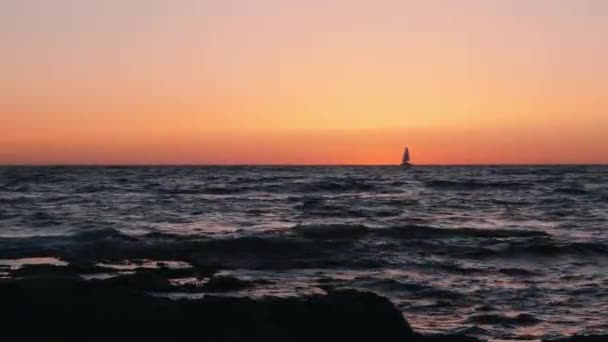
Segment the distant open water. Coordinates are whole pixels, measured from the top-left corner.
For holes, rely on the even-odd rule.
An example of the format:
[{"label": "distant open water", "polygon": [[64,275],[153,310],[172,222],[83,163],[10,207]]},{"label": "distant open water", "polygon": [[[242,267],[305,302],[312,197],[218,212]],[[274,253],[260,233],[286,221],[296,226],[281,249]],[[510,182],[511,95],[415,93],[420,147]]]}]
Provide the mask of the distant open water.
[{"label": "distant open water", "polygon": [[[347,287],[373,291],[391,298],[415,328],[423,332],[465,332],[481,337],[504,338],[535,338],[582,333],[608,333],[608,166],[468,167],[291,167],[1,167],[0,177],[0,264],[11,265],[29,261],[20,258],[55,256],[73,262],[80,259],[155,258],[176,261],[200,260],[219,265],[225,273],[245,279],[266,279],[271,281],[233,295],[264,296],[289,296],[322,292],[325,287]],[[184,294],[168,294],[176,299]]]}]

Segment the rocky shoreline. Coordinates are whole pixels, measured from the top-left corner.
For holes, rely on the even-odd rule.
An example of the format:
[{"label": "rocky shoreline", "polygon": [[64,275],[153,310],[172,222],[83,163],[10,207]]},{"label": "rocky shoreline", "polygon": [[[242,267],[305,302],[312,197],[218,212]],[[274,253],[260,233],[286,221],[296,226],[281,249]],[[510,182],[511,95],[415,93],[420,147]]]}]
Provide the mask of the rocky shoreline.
[{"label": "rocky shoreline", "polygon": [[[16,269],[10,278],[0,280],[0,302],[2,306],[2,336],[18,336],[20,341],[182,341],[195,339],[202,341],[417,341],[475,342],[479,339],[461,334],[424,336],[413,331],[401,312],[387,299],[372,293],[346,289],[338,290],[328,288],[325,295],[312,295],[295,298],[275,298],[271,297],[256,299],[214,295],[218,293],[255,285],[255,283],[231,277],[214,275],[214,271],[207,268],[187,270],[162,267],[101,279],[85,280],[77,274],[88,266],[60,266],[38,265]],[[178,284],[168,281],[171,277],[187,275],[194,271],[198,276],[205,275],[208,280],[199,287]],[[157,296],[161,293],[171,291],[206,293],[203,298],[175,300]],[[558,341],[587,342],[608,341],[608,336],[578,336],[565,338]],[[104,267],[96,266],[100,272]]]}]

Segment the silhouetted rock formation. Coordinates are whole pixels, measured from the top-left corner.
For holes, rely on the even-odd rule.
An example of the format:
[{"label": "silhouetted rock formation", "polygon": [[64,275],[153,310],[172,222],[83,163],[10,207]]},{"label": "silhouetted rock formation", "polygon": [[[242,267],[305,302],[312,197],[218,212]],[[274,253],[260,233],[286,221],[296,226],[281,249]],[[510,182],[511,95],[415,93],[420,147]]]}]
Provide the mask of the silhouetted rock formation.
[{"label": "silhouetted rock formation", "polygon": [[[350,290],[331,292],[327,295],[285,299],[271,298],[259,300],[211,296],[198,300],[182,300],[176,301],[151,296],[142,291],[165,290],[169,285],[162,279],[150,273],[142,273],[105,280],[85,281],[76,277],[66,276],[27,277],[0,281],[0,301],[2,305],[3,336],[18,336],[20,341],[178,341],[194,339],[198,341],[438,341],[475,341],[462,336],[424,337],[414,332],[403,318],[401,312],[386,299],[375,294]],[[230,278],[216,278],[220,288],[245,285]]]}]

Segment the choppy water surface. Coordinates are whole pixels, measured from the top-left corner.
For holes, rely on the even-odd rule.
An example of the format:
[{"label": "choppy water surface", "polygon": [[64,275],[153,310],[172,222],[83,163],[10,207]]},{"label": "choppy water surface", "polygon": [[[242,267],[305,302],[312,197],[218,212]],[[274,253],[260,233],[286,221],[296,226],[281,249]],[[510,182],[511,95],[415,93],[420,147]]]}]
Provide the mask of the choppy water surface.
[{"label": "choppy water surface", "polygon": [[40,263],[51,258],[56,263],[86,259],[118,261],[141,258],[215,264],[225,273],[244,279],[265,279],[258,286],[230,295],[285,296],[324,292],[328,288],[348,287],[373,291],[389,297],[399,307],[413,326],[424,333],[464,331],[477,336],[499,338],[534,338],[581,333],[608,333],[608,167],[600,166],[552,167],[417,167],[405,170],[398,167],[127,167],[123,168],[25,167],[0,167],[0,275],[9,276],[8,268],[28,262]]}]

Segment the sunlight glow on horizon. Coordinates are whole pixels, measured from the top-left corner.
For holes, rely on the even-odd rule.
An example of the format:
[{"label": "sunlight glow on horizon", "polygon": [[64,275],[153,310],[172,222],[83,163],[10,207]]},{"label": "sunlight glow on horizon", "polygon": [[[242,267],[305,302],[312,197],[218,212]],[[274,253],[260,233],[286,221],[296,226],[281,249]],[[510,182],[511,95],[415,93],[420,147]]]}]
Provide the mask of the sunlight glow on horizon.
[{"label": "sunlight glow on horizon", "polygon": [[608,44],[604,41],[608,27],[608,3],[598,0],[481,1],[467,0],[446,4],[442,1],[282,1],[274,0],[176,1],[60,0],[49,2],[8,0],[0,12],[0,74],[0,164],[397,164],[404,146],[411,146],[414,164],[479,164],[608,163]]}]

